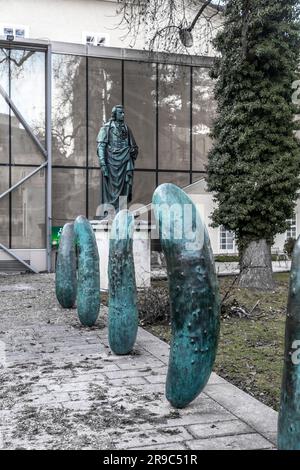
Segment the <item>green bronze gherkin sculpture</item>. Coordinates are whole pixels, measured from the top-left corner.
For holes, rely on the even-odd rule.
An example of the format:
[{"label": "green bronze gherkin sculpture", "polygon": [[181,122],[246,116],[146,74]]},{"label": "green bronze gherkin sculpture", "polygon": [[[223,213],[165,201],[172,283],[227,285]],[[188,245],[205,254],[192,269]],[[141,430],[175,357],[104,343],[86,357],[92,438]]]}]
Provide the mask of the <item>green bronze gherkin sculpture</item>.
[{"label": "green bronze gherkin sculpture", "polygon": [[120,355],[124,355],[130,353],[134,346],[137,334],[138,324],[137,296],[133,252],[133,241],[134,219],[133,215],[126,210],[122,210],[116,216],[113,222],[110,237],[109,260],[109,309],[108,320],[109,342],[111,348],[114,353]]},{"label": "green bronze gherkin sculpture", "polygon": [[74,228],[78,253],[78,277],[77,300],[77,309],[79,318],[82,324],[86,326],[93,326],[95,323],[98,317],[100,306],[100,281],[98,248],[92,226],[84,216],[78,216],[75,221]]},{"label": "green bronze gherkin sculpture", "polygon": [[300,450],[300,236],[293,251],[289,293],[287,312],[285,338],[285,346],[283,376],[282,383],[280,408],[278,424],[278,448],[281,450]]},{"label": "green bronze gherkin sculpture", "polygon": [[188,405],[204,388],[210,376],[216,355],[219,332],[220,318],[220,304],[218,284],[209,237],[205,226],[192,200],[179,188],[172,184],[163,184],[155,190],[152,201],[155,217],[158,225],[161,244],[167,264],[171,311],[171,322],[172,332],[166,388],[166,397],[175,408],[182,408]]},{"label": "green bronze gherkin sculpture", "polygon": [[58,252],[55,277],[56,285],[56,295],[57,299],[63,308],[71,308],[75,305],[76,299],[77,286],[76,263],[76,251],[74,229],[74,223],[68,223],[64,225],[61,235]]}]

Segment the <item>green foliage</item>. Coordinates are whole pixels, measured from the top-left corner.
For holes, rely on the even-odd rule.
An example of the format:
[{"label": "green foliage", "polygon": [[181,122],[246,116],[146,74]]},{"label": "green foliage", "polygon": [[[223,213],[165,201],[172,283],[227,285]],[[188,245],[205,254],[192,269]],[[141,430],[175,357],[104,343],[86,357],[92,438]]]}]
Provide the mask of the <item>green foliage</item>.
[{"label": "green foliage", "polygon": [[222,225],[235,232],[240,248],[251,241],[264,238],[271,242],[276,234],[286,231],[286,219],[292,218],[299,185],[300,159],[300,149],[299,142],[295,136],[295,115],[298,109],[292,101],[292,83],[299,79],[298,69],[300,45],[299,0],[229,0],[225,12],[225,26],[215,40],[215,46],[220,54],[212,71],[212,77],[216,79],[215,94],[218,106],[218,117],[215,122],[213,131],[214,145],[209,155],[208,172],[208,189],[214,192],[218,207],[213,214],[214,225]]},{"label": "green foliage", "polygon": [[291,258],[296,242],[297,241],[293,238],[290,238],[286,240],[284,247],[284,252]]}]

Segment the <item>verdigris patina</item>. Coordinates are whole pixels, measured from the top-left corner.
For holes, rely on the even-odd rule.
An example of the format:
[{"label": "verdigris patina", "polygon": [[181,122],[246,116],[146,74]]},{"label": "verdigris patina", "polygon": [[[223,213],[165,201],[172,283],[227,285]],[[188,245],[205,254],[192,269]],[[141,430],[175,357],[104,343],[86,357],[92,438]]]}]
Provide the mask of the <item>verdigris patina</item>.
[{"label": "verdigris patina", "polygon": [[76,253],[74,229],[74,223],[68,223],[64,225],[61,235],[58,252],[55,277],[56,285],[56,297],[63,308],[72,308],[76,301],[77,284],[76,267]]},{"label": "verdigris patina", "polygon": [[126,210],[121,210],[116,216],[113,222],[110,237],[109,262],[109,309],[108,320],[109,342],[111,348],[114,353],[120,355],[128,354],[132,350],[135,343],[138,327],[138,321],[137,298],[134,263],[133,254],[133,241],[134,219],[133,215]]},{"label": "verdigris patina", "polygon": [[288,303],[287,310],[285,341],[285,351],[281,396],[281,400],[278,424],[278,448],[281,450],[300,450],[300,237],[298,239],[293,252]]},{"label": "verdigris patina", "polygon": [[74,228],[78,253],[78,277],[77,300],[77,309],[79,318],[82,324],[86,326],[93,326],[97,319],[100,307],[100,285],[99,262],[99,256],[98,249],[94,233],[91,225],[87,219],[83,216],[78,216],[75,221]]},{"label": "verdigris patina", "polygon": [[130,128],[124,123],[124,109],[122,105],[117,105],[112,110],[112,117],[100,130],[97,139],[97,153],[103,177],[103,204],[107,204],[112,205],[117,211],[119,208],[119,196],[126,196],[129,203],[132,199],[133,176],[135,161],[138,154],[138,148]]},{"label": "verdigris patina", "polygon": [[159,233],[162,249],[166,257],[171,309],[171,324],[172,332],[170,353],[166,387],[166,397],[175,408],[183,408],[193,400],[204,388],[210,376],[216,355],[218,342],[220,319],[220,303],[218,285],[213,256],[207,231],[193,202],[181,189],[172,184],[163,184],[155,190],[152,201],[155,216],[159,229]]}]

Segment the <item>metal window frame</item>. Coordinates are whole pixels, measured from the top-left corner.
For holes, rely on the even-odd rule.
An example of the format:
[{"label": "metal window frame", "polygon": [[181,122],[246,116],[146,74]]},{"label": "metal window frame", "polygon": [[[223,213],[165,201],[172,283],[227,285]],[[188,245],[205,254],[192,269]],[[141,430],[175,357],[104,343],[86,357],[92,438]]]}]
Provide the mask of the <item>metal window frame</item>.
[{"label": "metal window frame", "polygon": [[[224,226],[222,225],[218,227],[218,239],[219,249],[220,253],[225,254],[232,254],[236,253],[236,240],[233,232],[229,230],[226,230]],[[227,247],[228,239],[229,234],[233,234],[232,247],[232,249],[231,249]],[[226,249],[222,248],[222,236],[225,235],[225,237]]]},{"label": "metal window frame", "polygon": [[[19,166],[35,168],[32,172],[0,196],[0,199],[9,193],[9,198],[15,189],[43,168],[47,166],[46,193],[46,235],[47,269],[49,273],[51,269],[51,242],[52,220],[52,168],[86,169],[86,215],[89,216],[89,201],[88,186],[89,170],[98,169],[97,167],[89,166],[88,117],[88,64],[89,58],[121,60],[121,76],[122,98],[124,102],[125,76],[124,78],[125,61],[132,61],[156,64],[156,144],[155,148],[156,160],[155,168],[151,169],[136,168],[136,172],[155,172],[157,186],[158,182],[158,174],[164,172],[190,174],[190,184],[196,174],[201,178],[205,173],[201,171],[193,171],[193,163],[192,159],[193,153],[192,143],[193,110],[193,72],[195,67],[206,68],[211,68],[214,58],[207,56],[201,56],[170,54],[109,47],[99,47],[88,45],[51,41],[20,39],[13,41],[9,41],[0,38],[0,47],[7,49],[22,49],[38,51],[44,51],[46,55],[46,68],[45,72],[46,96],[45,104],[46,118],[46,148],[44,148],[35,136],[21,114],[11,101],[7,101],[8,97],[4,95],[5,100],[16,115],[45,158],[45,162],[37,169],[35,165],[27,164],[13,164],[10,157],[9,167]],[[86,99],[87,103],[86,128],[86,166],[52,165],[51,130],[52,132],[51,111],[52,91],[51,87],[52,77],[52,54],[74,55],[86,57]],[[158,130],[159,70],[159,64],[165,64],[186,66],[190,67],[190,114],[189,118],[190,146],[190,165],[188,170],[159,169],[159,148],[158,144],[159,134]],[[5,247],[13,257],[17,256],[12,250]],[[0,164],[0,167],[8,165]],[[11,224],[11,212],[9,222]]]},{"label": "metal window frame", "polygon": [[[40,42],[21,40],[11,42],[0,40],[0,47],[10,50],[20,49],[31,50],[35,52],[45,52],[45,121],[46,147],[43,146],[32,130],[20,111],[0,84],[0,93],[9,107],[10,125],[11,123],[11,110],[14,113],[24,128],[27,134],[40,151],[46,161],[37,168],[33,165],[13,165],[11,158],[11,142],[10,140],[9,161],[9,168],[21,166],[24,167],[33,167],[35,169],[15,184],[11,186],[11,170],[10,172],[9,183],[10,187],[0,195],[0,200],[8,194],[10,199],[9,210],[9,221],[10,227],[12,222],[11,205],[11,196],[12,192],[44,168],[47,168],[46,191],[45,211],[46,219],[45,221],[46,235],[47,271],[50,272],[51,268],[51,240],[52,212],[51,203],[52,197],[51,193],[52,185],[52,160],[51,137],[51,63],[52,50],[51,44],[47,42]],[[37,274],[38,270],[33,266],[28,264],[16,254],[14,250],[5,246],[0,243],[0,248],[13,258],[17,260],[28,269]],[[11,85],[11,78],[9,75],[9,88]]]},{"label": "metal window frame", "polygon": [[[289,222],[290,226],[286,231],[285,234],[285,238],[286,242],[289,238],[293,238],[297,239],[297,222],[298,222],[297,218],[297,214],[296,212],[292,218],[287,220]],[[292,234],[293,229],[295,232],[295,237],[288,237],[288,232],[291,232]],[[294,219],[295,223],[292,223]]]}]

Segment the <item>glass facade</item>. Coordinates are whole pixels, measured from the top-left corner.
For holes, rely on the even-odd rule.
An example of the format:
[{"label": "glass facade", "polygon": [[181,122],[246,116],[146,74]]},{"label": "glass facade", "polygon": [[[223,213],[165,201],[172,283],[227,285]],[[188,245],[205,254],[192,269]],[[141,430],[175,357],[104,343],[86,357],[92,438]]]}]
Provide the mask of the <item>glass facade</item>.
[{"label": "glass facade", "polygon": [[[204,176],[207,154],[211,144],[209,135],[211,123],[215,112],[212,97],[212,84],[208,74],[208,66],[199,67],[178,62],[174,55],[174,63],[159,63],[150,59],[109,58],[67,53],[53,53],[51,74],[52,88],[51,118],[52,122],[52,226],[61,226],[81,213],[92,220],[102,199],[102,179],[96,151],[96,140],[100,127],[110,119],[112,107],[123,103],[125,107],[125,119],[134,134],[139,150],[134,178],[133,203],[148,204],[157,185],[168,181],[183,187]],[[45,147],[46,135],[46,54],[42,50],[0,49],[0,85],[14,103],[41,144]],[[45,228],[46,170],[40,170],[34,177],[0,200],[0,242],[11,248],[36,248],[45,247]],[[0,96],[0,192],[4,191],[45,161],[43,154],[3,98],[3,92]]]},{"label": "glass facade", "polygon": [[[46,133],[46,56],[44,51],[25,49],[14,49],[0,48],[0,84],[1,88],[0,101],[0,194],[7,190],[31,173],[46,160],[41,149],[25,129],[22,119],[24,120],[41,147],[45,147]],[[43,168],[26,181],[0,199],[0,242],[9,248],[31,248],[36,249],[45,248],[46,244],[46,170]],[[7,100],[11,101],[18,112],[16,116],[13,107],[8,105]]]},{"label": "glass facade", "polygon": [[[90,218],[94,218],[101,200],[102,177],[100,172],[96,149],[96,140],[100,127],[109,120],[113,106],[123,103],[125,107],[125,116],[126,122],[132,130],[139,148],[134,181],[133,203],[148,204],[151,200],[153,191],[157,185],[166,182],[172,182],[183,187],[203,176],[208,151],[210,147],[210,127],[214,112],[212,101],[212,84],[206,68],[138,61],[53,54],[52,144],[53,148],[53,224],[57,226],[81,213]],[[64,188],[59,188],[65,175],[67,183]]]}]

